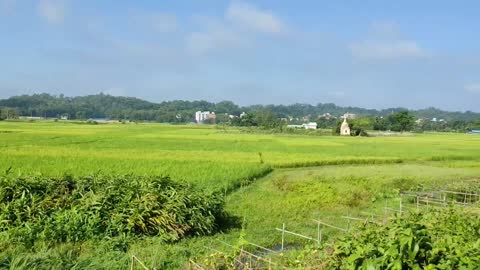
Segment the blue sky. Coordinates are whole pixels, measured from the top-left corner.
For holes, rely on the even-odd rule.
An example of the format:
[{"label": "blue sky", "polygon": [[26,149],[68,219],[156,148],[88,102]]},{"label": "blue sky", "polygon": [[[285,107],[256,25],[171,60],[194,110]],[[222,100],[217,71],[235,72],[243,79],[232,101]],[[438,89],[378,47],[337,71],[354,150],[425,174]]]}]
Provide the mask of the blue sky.
[{"label": "blue sky", "polygon": [[185,0],[138,1],[88,0],[0,0],[0,97],[43,92],[73,96],[103,92],[115,95],[135,96],[153,101],[180,99],[203,99],[211,101],[231,100],[244,105],[251,104],[332,103],[373,108],[404,107],[411,108],[438,107],[443,109],[480,111],[480,39],[478,35],[480,1],[352,1],[327,1],[259,0],[255,1]]}]

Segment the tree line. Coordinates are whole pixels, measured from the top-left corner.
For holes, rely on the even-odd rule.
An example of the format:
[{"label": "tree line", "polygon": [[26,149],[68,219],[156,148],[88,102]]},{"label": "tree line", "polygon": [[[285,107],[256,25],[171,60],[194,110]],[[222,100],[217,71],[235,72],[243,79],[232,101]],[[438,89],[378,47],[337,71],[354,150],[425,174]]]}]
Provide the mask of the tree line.
[{"label": "tree line", "polygon": [[[339,117],[347,112],[357,114],[358,118],[351,121],[351,125],[364,129],[403,131],[416,129],[425,130],[452,131],[461,131],[477,126],[480,113],[468,111],[464,112],[450,112],[432,108],[410,111],[404,108],[394,108],[378,110],[355,107],[342,107],[331,103],[278,105],[262,105],[240,106],[230,101],[213,102],[203,101],[190,101],[178,100],[155,103],[132,97],[121,97],[102,94],[74,97],[67,97],[63,95],[52,95],[44,93],[31,95],[14,96],[7,99],[0,100],[0,119],[16,118],[20,116],[29,116],[51,118],[59,118],[66,115],[69,119],[85,120],[92,118],[108,118],[121,120],[161,122],[166,123],[193,123],[196,111],[211,111],[216,113],[216,118],[205,122],[220,124],[225,123],[237,126],[257,126],[265,128],[280,128],[288,124],[300,124],[307,121],[317,122],[319,128],[334,128],[338,126]],[[243,112],[248,113],[243,117],[237,117]],[[415,123],[415,119],[422,119],[422,122]],[[432,117],[443,121],[431,121]]]}]

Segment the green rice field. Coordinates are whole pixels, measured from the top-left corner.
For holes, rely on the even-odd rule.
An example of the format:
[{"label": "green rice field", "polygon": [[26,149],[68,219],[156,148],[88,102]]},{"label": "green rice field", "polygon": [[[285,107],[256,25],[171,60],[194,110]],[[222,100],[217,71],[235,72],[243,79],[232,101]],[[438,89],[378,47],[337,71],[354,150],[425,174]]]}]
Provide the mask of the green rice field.
[{"label": "green rice field", "polygon": [[297,167],[317,165],[364,163],[382,163],[414,161],[460,160],[480,160],[480,136],[464,134],[435,134],[394,137],[371,137],[305,136],[259,134],[245,133],[235,129],[219,129],[208,126],[178,126],[154,124],[102,125],[90,125],[70,123],[12,123],[2,122],[0,126],[0,145],[1,153],[0,162],[3,170],[11,167],[14,172],[30,174],[61,175],[66,173],[76,175],[87,175],[96,172],[123,174],[127,173],[157,175],[167,174],[178,180],[200,182],[213,185],[220,185],[236,179],[247,178],[262,172],[267,167]]},{"label": "green rice field", "polygon": [[[34,263],[40,261],[61,264],[68,260],[77,269],[130,269],[130,256],[135,255],[153,269],[181,269],[190,259],[201,262],[213,251],[209,248],[226,250],[219,240],[235,245],[241,238],[273,249],[280,244],[281,236],[275,229],[285,224],[290,229],[306,235],[315,235],[316,227],[311,220],[323,218],[344,226],[339,216],[364,212],[379,213],[386,203],[398,205],[400,191],[422,188],[429,191],[440,188],[456,190],[480,189],[480,136],[464,134],[437,133],[433,134],[401,134],[397,136],[367,137],[313,136],[247,132],[241,129],[210,126],[147,124],[103,124],[93,125],[71,122],[0,122],[0,173],[17,176],[35,176],[60,177],[67,175],[78,177],[98,174],[105,175],[169,176],[175,181],[190,183],[205,190],[224,192],[226,210],[232,218],[232,227],[213,235],[190,237],[170,244],[155,236],[135,239],[122,251],[115,250],[113,241],[58,244],[54,246],[40,245],[30,250],[9,246],[0,235],[0,268],[6,265],[10,269],[46,269]],[[285,240],[289,246],[301,246],[309,243],[292,237]],[[335,237],[336,233],[328,229],[325,233],[326,239]],[[295,250],[280,260],[296,256]],[[81,250],[74,254],[67,253],[73,249]]]}]

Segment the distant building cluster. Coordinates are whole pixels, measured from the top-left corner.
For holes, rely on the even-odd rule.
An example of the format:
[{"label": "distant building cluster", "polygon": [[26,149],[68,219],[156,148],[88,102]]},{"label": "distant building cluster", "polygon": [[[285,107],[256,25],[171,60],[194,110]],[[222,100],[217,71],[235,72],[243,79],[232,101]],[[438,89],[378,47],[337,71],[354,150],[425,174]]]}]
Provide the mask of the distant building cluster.
[{"label": "distant building cluster", "polygon": [[203,111],[197,111],[195,115],[195,119],[197,123],[201,123],[205,121],[206,120],[212,119],[216,119],[216,117],[215,112]]},{"label": "distant building cluster", "polygon": [[447,122],[443,119],[438,119],[435,117],[434,116],[431,120],[431,122],[438,122],[442,123],[443,122]]},{"label": "distant building cluster", "polygon": [[317,128],[317,123],[315,122],[308,122],[310,123],[306,123],[301,125],[287,125],[287,128],[298,128],[311,129],[316,130]]},{"label": "distant building cluster", "polygon": [[336,117],[327,112],[328,113],[325,113],[319,116],[321,118],[327,119],[327,120],[331,119],[335,119]]}]

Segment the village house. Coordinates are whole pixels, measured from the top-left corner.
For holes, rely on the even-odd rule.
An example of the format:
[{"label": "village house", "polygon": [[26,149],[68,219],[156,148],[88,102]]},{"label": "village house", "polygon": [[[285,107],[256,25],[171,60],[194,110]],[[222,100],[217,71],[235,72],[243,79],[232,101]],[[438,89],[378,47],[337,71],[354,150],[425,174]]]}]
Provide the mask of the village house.
[{"label": "village house", "polygon": [[301,125],[306,129],[312,129],[316,130],[317,128],[317,123],[315,122],[311,122]]},{"label": "village house", "polygon": [[215,112],[204,111],[204,112],[201,111],[197,111],[195,115],[195,119],[197,123],[201,123],[206,120],[212,119],[216,119],[216,117]]}]

